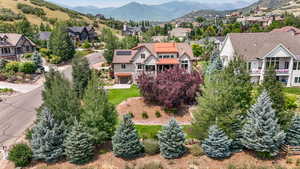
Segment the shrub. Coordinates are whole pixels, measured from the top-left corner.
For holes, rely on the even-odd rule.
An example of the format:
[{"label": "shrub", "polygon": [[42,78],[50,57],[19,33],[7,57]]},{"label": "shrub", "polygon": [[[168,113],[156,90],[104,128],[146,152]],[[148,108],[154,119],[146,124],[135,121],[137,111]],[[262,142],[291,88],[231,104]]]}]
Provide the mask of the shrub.
[{"label": "shrub", "polygon": [[59,56],[54,55],[50,55],[50,57],[49,62],[53,64],[59,64],[61,61],[61,57]]},{"label": "shrub", "polygon": [[144,119],[148,119],[149,117],[147,113],[148,112],[143,112],[142,115],[143,120]]},{"label": "shrub", "polygon": [[163,106],[166,108],[177,108],[183,104],[191,104],[195,103],[195,99],[196,95],[201,91],[199,86],[202,82],[202,78],[199,72],[195,72],[189,73],[184,69],[177,67],[158,73],[156,78],[150,75],[144,73],[139,76],[137,81],[142,94],[147,101],[161,104]]},{"label": "shrub", "polygon": [[91,46],[89,42],[88,41],[84,41],[83,45],[82,43],[82,48],[86,48],[85,49],[91,48]]},{"label": "shrub", "polygon": [[41,8],[36,8],[32,6],[26,4],[20,3],[18,3],[17,6],[17,8],[21,10],[22,12],[26,14],[30,14],[40,16],[38,17],[44,16],[46,15],[45,11]]},{"label": "shrub", "polygon": [[46,48],[42,48],[38,51],[41,53],[42,57],[50,56],[51,53],[50,50],[49,50]]},{"label": "shrub", "polygon": [[23,58],[28,59],[30,59],[31,58],[33,54],[31,53],[25,53],[23,56]]},{"label": "shrub", "polygon": [[32,129],[27,129],[25,132],[25,136],[26,140],[31,140],[32,138]]},{"label": "shrub", "polygon": [[13,21],[23,19],[25,18],[24,15],[20,14],[18,14],[12,11],[11,9],[7,8],[1,8],[0,11],[0,20],[3,21]]},{"label": "shrub", "polygon": [[6,71],[10,72],[9,71],[17,72],[18,71],[20,62],[13,61],[8,63],[5,65],[5,66]]},{"label": "shrub", "polygon": [[146,153],[150,155],[153,155],[159,153],[160,150],[159,147],[158,141],[153,139],[147,139],[143,141],[144,147],[145,154]]},{"label": "shrub", "polygon": [[159,118],[161,117],[161,115],[160,111],[156,111],[155,114],[156,117]]},{"label": "shrub", "polygon": [[204,155],[204,152],[202,148],[199,144],[193,144],[189,149],[190,153],[194,156],[200,156]]},{"label": "shrub", "polygon": [[131,112],[127,113],[132,117],[130,118],[134,118],[135,117],[133,113]]},{"label": "shrub", "polygon": [[30,164],[30,163],[32,159],[33,154],[31,148],[26,144],[17,144],[13,146],[13,147],[10,151],[8,155],[8,159],[14,163],[16,167],[24,167]]},{"label": "shrub", "polygon": [[297,159],[296,162],[296,166],[300,166],[300,159]]},{"label": "shrub", "polygon": [[285,104],[284,106],[286,110],[296,109],[297,107],[297,100],[296,96],[290,95],[286,95],[285,98]]},{"label": "shrub", "polygon": [[33,62],[24,62],[19,64],[19,69],[18,67],[19,72],[24,72],[22,73],[30,74],[35,73],[35,72],[37,69],[36,63],[35,65]]},{"label": "shrub", "polygon": [[0,59],[0,70],[4,69],[8,61],[4,59]]}]

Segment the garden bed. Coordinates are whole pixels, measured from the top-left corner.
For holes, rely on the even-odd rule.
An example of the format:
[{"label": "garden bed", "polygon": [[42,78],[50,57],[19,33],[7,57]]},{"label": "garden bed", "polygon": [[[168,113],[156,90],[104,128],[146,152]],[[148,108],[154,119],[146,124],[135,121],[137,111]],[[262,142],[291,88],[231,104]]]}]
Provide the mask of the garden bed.
[{"label": "garden bed", "polygon": [[133,115],[133,120],[136,124],[153,125],[163,125],[167,123],[170,119],[174,117],[180,124],[190,124],[192,119],[191,115],[187,107],[180,110],[175,114],[173,113],[167,113],[161,106],[153,105],[146,103],[144,99],[141,97],[133,97],[135,98],[130,98],[124,101],[116,107],[117,111],[118,112],[120,116],[129,113]]},{"label": "garden bed", "polygon": [[[290,169],[295,168],[295,163],[296,159],[300,157],[294,156],[293,158],[294,164],[287,164],[284,158],[277,159],[276,161],[272,160],[261,160],[254,157],[251,153],[243,152],[234,154],[233,156],[227,159],[221,160],[217,160],[209,158],[205,156],[196,157],[188,154],[183,157],[179,159],[169,160],[164,159],[160,155],[148,156],[149,155],[132,160],[124,160],[120,158],[115,157],[112,152],[110,152],[97,156],[95,160],[88,164],[81,166],[74,165],[67,162],[60,163],[51,165],[47,165],[42,163],[37,164],[30,168],[39,169],[72,169],[76,168],[81,169],[85,168],[94,169],[123,169],[127,166],[140,166],[143,164],[154,162],[160,162],[164,169],[201,169],[205,168],[210,169],[233,169],[235,165],[240,167],[247,166],[255,166],[257,167],[251,167],[251,169],[271,169],[271,167],[282,166]],[[259,168],[257,166],[264,166]]]}]

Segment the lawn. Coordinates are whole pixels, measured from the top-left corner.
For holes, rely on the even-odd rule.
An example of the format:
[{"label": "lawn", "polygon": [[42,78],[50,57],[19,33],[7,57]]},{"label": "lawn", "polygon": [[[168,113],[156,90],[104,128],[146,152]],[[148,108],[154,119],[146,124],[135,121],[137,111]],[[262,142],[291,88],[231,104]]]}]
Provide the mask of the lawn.
[{"label": "lawn", "polygon": [[124,101],[125,100],[132,97],[138,97],[140,96],[140,92],[138,88],[136,88],[138,87],[134,85],[129,89],[110,89],[108,92],[108,98],[110,102],[111,103],[115,105],[117,105]]},{"label": "lawn", "polygon": [[[157,133],[161,130],[162,126],[160,125],[135,125],[136,128],[138,132],[140,137],[146,139],[153,138],[157,138]],[[187,133],[187,138],[192,138],[191,134],[189,134],[191,129],[191,126],[189,125],[183,125],[183,130],[186,135]]]},{"label": "lawn", "polygon": [[300,95],[300,88],[292,87],[288,87],[290,88],[283,88],[283,91],[286,93],[291,94]]}]

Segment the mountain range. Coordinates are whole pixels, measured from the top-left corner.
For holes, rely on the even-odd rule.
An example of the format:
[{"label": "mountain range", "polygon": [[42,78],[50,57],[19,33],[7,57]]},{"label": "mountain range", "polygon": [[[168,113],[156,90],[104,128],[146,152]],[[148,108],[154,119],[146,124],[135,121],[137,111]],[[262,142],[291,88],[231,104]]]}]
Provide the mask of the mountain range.
[{"label": "mountain range", "polygon": [[143,20],[158,21],[168,21],[180,17],[189,13],[193,11],[204,10],[202,9],[209,10],[229,10],[242,8],[251,4],[245,1],[240,1],[233,3],[201,3],[189,1],[172,1],[170,2],[164,3],[157,5],[151,5],[143,4],[135,2],[132,2],[120,7],[104,8],[100,8],[93,6],[84,6],[72,7],[72,9],[83,13],[96,14],[102,14],[107,17],[112,17],[121,20],[132,20],[139,21]]}]

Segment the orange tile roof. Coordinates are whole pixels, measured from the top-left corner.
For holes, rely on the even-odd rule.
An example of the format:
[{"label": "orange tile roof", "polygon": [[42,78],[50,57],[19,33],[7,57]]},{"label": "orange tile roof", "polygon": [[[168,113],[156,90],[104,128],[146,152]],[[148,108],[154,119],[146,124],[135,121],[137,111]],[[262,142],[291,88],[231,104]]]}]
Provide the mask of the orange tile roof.
[{"label": "orange tile roof", "polygon": [[177,46],[176,48],[176,43],[155,43],[154,45],[154,49],[156,53],[178,53]]},{"label": "orange tile roof", "polygon": [[115,75],[119,77],[125,77],[132,76],[132,73],[116,73]]},{"label": "orange tile roof", "polygon": [[176,64],[180,64],[178,60],[179,59],[171,58],[166,58],[164,59],[159,59],[156,64],[159,65]]}]

